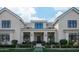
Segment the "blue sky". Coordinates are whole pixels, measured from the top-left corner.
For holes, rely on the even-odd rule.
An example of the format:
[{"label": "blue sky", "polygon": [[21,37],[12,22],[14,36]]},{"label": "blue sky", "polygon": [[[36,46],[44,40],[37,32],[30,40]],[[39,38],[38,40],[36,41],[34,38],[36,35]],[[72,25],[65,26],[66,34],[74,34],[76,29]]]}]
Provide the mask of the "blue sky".
[{"label": "blue sky", "polygon": [[37,7],[39,8],[35,8],[36,12],[37,12],[36,15],[37,17],[41,18],[45,18],[47,20],[51,19],[57,12],[54,8],[48,7]]},{"label": "blue sky", "polygon": [[21,7],[23,8],[15,7],[17,8],[8,8],[10,9],[20,16],[22,17],[25,22],[29,22],[31,20],[46,20],[50,22],[55,20],[56,16],[57,17],[63,13],[71,7],[27,7],[29,8],[25,7]]},{"label": "blue sky", "polygon": [[24,20],[22,21],[29,22],[32,20],[45,20],[50,22],[56,20],[54,19],[63,13],[71,7],[6,7],[18,15]]}]

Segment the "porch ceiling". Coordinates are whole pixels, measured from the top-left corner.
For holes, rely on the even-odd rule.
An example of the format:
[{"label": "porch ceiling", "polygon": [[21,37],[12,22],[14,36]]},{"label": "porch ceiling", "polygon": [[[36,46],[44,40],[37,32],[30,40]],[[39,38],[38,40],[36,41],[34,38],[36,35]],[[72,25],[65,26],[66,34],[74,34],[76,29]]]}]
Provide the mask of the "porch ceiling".
[{"label": "porch ceiling", "polygon": [[30,32],[30,31],[37,32],[46,32],[44,31],[51,32],[56,32],[58,30],[54,29],[21,29],[21,31]]}]

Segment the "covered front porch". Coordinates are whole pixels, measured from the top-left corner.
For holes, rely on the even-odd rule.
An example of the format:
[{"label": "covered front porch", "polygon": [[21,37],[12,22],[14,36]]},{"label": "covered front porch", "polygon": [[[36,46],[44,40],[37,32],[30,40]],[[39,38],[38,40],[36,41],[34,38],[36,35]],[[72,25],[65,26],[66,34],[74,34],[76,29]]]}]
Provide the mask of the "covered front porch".
[{"label": "covered front porch", "polygon": [[32,41],[30,42],[35,41],[38,43],[42,43],[40,42],[46,41],[44,42],[53,41],[54,43],[55,39],[55,36],[56,38],[55,33],[56,32],[23,32],[23,41]]}]

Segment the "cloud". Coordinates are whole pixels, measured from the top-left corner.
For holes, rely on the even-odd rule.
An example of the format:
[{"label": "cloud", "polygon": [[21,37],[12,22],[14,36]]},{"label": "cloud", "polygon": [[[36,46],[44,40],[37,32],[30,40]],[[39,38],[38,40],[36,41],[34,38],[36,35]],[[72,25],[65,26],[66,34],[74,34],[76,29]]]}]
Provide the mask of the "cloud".
[{"label": "cloud", "polygon": [[31,17],[32,20],[45,20],[45,18],[41,18],[34,16],[36,17]]},{"label": "cloud", "polygon": [[53,17],[48,21],[51,22],[52,21],[53,22],[57,17],[63,13],[62,11],[58,11],[54,16],[55,17]]},{"label": "cloud", "polygon": [[53,7],[55,10],[56,11],[58,12],[49,20],[48,19],[49,22],[53,21],[59,16],[71,7]]},{"label": "cloud", "polygon": [[57,11],[62,11],[63,12],[69,9],[71,7],[55,7],[53,8]]},{"label": "cloud", "polygon": [[36,13],[37,13],[34,7],[6,7],[18,15],[22,18],[24,22],[30,22],[32,20],[46,20],[43,18],[36,17]]},{"label": "cloud", "polygon": [[34,18],[36,13],[35,8],[31,7],[29,7],[31,8],[27,7],[6,7],[21,17],[25,22],[30,22],[28,21],[32,20],[33,16]]}]

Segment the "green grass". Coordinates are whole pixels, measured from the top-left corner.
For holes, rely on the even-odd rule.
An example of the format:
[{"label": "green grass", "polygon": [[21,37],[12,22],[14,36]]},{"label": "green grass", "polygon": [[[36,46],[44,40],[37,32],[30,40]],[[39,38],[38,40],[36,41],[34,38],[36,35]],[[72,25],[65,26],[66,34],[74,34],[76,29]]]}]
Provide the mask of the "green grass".
[{"label": "green grass", "polygon": [[34,49],[35,48],[0,48],[0,52],[32,52]]},{"label": "green grass", "polygon": [[43,48],[43,52],[79,52],[79,48]]},{"label": "green grass", "polygon": [[44,48],[42,49],[44,50],[40,51],[40,47],[39,49],[35,51],[35,48],[0,48],[0,52],[37,52],[38,51],[39,52],[79,52],[79,48]]}]

